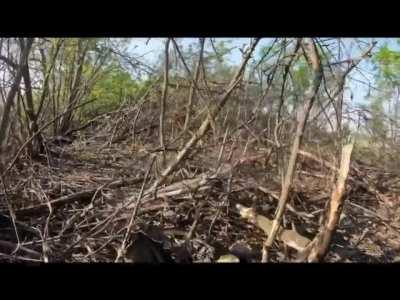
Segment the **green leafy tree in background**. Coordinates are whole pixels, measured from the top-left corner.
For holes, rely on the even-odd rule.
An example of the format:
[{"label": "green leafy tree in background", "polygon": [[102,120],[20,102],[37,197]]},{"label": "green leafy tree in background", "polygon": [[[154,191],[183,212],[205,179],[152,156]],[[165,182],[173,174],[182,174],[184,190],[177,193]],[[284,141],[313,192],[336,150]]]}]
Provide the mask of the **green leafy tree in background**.
[{"label": "green leafy tree in background", "polygon": [[400,52],[392,49],[386,44],[379,49],[373,59],[377,73],[376,78],[376,82],[379,89],[377,93],[375,93],[375,98],[379,98],[371,102],[370,107],[371,110],[374,115],[375,130],[377,130],[386,137],[388,131],[390,130],[391,139],[395,144],[398,140],[399,136],[399,122],[398,122],[400,111]]},{"label": "green leafy tree in background", "polygon": [[140,88],[141,84],[133,79],[129,72],[123,69],[119,65],[115,64],[102,75],[94,86],[90,96],[97,100],[92,104],[83,109],[89,115],[103,113],[115,109],[126,99],[134,97]]},{"label": "green leafy tree in background", "polygon": [[[111,40],[102,41],[98,40],[94,45],[96,51],[101,52],[110,51],[111,55],[108,57],[107,61],[102,64],[97,78],[87,98],[96,100],[80,110],[82,119],[89,119],[99,114],[105,113],[116,109],[124,103],[133,102],[140,97],[145,89],[154,81],[150,78],[144,79],[134,78],[128,67],[124,62],[120,55],[115,55],[115,52],[126,55],[127,48],[129,41],[128,39],[119,39],[115,41]],[[87,60],[84,69],[84,74],[90,74],[90,70],[96,62],[95,56]]]}]

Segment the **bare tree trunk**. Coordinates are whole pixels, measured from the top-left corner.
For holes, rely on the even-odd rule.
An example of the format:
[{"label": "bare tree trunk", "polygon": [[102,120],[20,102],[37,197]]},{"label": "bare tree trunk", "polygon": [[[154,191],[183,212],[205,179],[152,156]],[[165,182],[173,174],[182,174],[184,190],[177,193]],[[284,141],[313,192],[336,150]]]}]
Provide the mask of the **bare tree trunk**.
[{"label": "bare tree trunk", "polygon": [[[182,130],[187,130],[190,120],[192,107],[193,103],[193,99],[195,92],[195,85],[191,83],[189,94],[188,102],[186,108],[186,114],[185,118],[184,129]],[[197,85],[197,83],[199,79],[201,67],[203,56],[205,40],[204,38],[200,38],[200,47],[199,58],[198,63],[197,63],[195,72],[194,81]]]},{"label": "bare tree trunk", "polygon": [[267,262],[267,250],[272,244],[278,231],[282,217],[284,213],[295,170],[299,150],[302,142],[302,138],[309,114],[319,89],[322,77],[322,69],[319,55],[313,40],[311,39],[306,39],[303,43],[303,48],[305,49],[305,53],[311,65],[313,73],[312,83],[305,94],[305,101],[303,110],[300,114],[288,164],[288,165],[283,184],[278,206],[276,211],[276,215],[273,222],[271,232],[264,246],[263,253],[263,262]]},{"label": "bare tree trunk", "polygon": [[[28,118],[28,129],[29,135],[33,135],[33,133],[37,132],[39,127],[37,123],[37,114],[35,113],[33,96],[32,93],[32,89],[30,73],[28,61],[24,61],[22,64],[22,75],[25,87],[26,103],[26,111]],[[38,133],[29,145],[27,146],[30,157],[36,157],[39,153],[43,152],[43,145],[42,136]],[[21,50],[26,47],[21,39]],[[33,38],[32,41],[27,41],[32,44]]]},{"label": "bare tree trunk", "polygon": [[339,221],[343,206],[345,189],[346,180],[349,172],[352,152],[354,144],[354,140],[343,147],[341,161],[337,182],[332,192],[329,208],[326,214],[326,219],[325,223],[319,232],[301,256],[306,258],[308,262],[317,262],[323,260],[328,251],[332,236],[336,229]]},{"label": "bare tree trunk", "polygon": [[[159,127],[159,132],[160,146],[163,151],[163,155],[164,159],[165,151],[165,135],[164,137],[165,131],[164,127],[165,111],[165,104],[168,92],[169,70],[169,50],[170,38],[167,38],[166,42],[165,43],[165,54],[164,75],[164,79],[163,86],[162,95],[160,99],[160,106]],[[163,162],[164,164],[164,160],[163,158]]]},{"label": "bare tree trunk", "polygon": [[19,89],[20,84],[22,77],[22,65],[27,61],[33,40],[33,39],[29,38],[25,47],[21,51],[20,58],[20,62],[17,68],[15,77],[13,83],[7,96],[6,101],[4,107],[2,118],[0,126],[0,155],[4,151],[4,147],[7,140],[8,135],[8,131],[10,123],[10,117],[11,109],[13,105],[15,96]]}]

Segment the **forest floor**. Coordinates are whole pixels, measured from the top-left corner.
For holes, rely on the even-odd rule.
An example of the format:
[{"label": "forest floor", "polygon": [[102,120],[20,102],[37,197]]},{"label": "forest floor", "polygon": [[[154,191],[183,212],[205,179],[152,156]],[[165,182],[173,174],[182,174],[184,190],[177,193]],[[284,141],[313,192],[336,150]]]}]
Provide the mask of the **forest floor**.
[{"label": "forest floor", "polygon": [[[128,140],[117,143],[110,143],[108,134],[98,134],[89,138],[81,138],[68,145],[48,147],[48,157],[39,162],[21,160],[5,179],[6,190],[0,196],[0,211],[3,216],[0,220],[0,258],[11,262],[17,260],[79,262],[114,262],[124,236],[124,231],[132,213],[132,205],[125,206],[132,195],[136,199],[143,183],[143,179],[150,164],[149,150],[157,147],[144,137],[140,143],[131,144]],[[263,231],[241,217],[237,210],[237,203],[252,208],[260,214],[272,219],[278,201],[281,185],[276,166],[270,160],[265,163],[266,149],[249,144],[245,153],[228,139],[224,145],[221,166],[232,166],[229,172],[215,173],[222,141],[211,137],[187,158],[180,168],[159,191],[157,196],[144,201],[138,210],[133,229],[159,228],[168,239],[168,243],[163,240],[165,247],[173,250],[185,246],[194,262],[214,262],[222,255],[228,253],[231,246],[240,242],[251,249],[252,261],[260,261],[262,243],[266,237]],[[391,262],[400,261],[400,176],[366,164],[360,161],[352,161],[347,186],[346,198],[340,223],[334,236],[326,262]],[[303,155],[300,159],[290,198],[291,209],[286,212],[283,225],[310,239],[318,232],[323,210],[330,197],[335,171],[324,163]],[[286,261],[294,256],[295,251],[277,242],[271,250],[272,261]],[[204,175],[206,179],[194,189],[172,188],[178,183],[191,178],[198,178]],[[9,219],[10,206],[17,218],[18,240]],[[145,187],[152,185],[156,175],[152,171]],[[178,252],[172,252],[177,261],[184,261]],[[155,169],[161,167],[158,159]]]}]

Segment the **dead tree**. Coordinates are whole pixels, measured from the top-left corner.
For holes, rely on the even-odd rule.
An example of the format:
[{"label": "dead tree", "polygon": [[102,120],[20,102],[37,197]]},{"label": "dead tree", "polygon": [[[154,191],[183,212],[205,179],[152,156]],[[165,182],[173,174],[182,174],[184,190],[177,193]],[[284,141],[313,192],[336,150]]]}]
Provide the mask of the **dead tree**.
[{"label": "dead tree", "polygon": [[267,262],[267,254],[268,249],[272,244],[275,239],[277,233],[283,216],[291,187],[294,175],[298,154],[301,144],[303,135],[309,114],[312,107],[320,86],[322,77],[322,70],[320,57],[313,39],[304,39],[302,45],[304,53],[310,64],[313,72],[312,81],[308,90],[306,91],[304,96],[305,100],[303,110],[300,114],[298,120],[297,127],[285,176],[279,201],[274,220],[273,220],[271,232],[263,248],[263,262]]},{"label": "dead tree", "polygon": [[340,167],[338,174],[337,182],[332,192],[328,210],[326,213],[325,222],[318,234],[314,238],[301,255],[300,260],[306,259],[309,262],[317,262],[322,260],[326,255],[329,249],[332,236],[336,229],[339,221],[343,206],[345,190],[345,185],[348,175],[350,167],[351,156],[354,144],[354,140],[343,147]]}]

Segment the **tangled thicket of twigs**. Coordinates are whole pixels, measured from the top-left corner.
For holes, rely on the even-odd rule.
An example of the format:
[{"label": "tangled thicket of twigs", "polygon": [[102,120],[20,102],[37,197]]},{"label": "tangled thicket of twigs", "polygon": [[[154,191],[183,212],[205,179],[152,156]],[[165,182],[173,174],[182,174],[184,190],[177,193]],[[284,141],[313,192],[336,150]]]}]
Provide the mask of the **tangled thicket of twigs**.
[{"label": "tangled thicket of twigs", "polygon": [[[114,122],[105,117],[96,128],[96,134],[62,147],[48,144],[47,158],[40,163],[19,159],[20,168],[13,169],[5,180],[6,190],[1,194],[0,245],[1,260],[87,262],[116,261],[118,256],[125,257],[119,250],[126,237],[126,230],[150,232],[152,227],[158,229],[163,236],[163,247],[169,248],[177,261],[183,261],[181,249],[189,253],[194,262],[212,262],[229,251],[229,247],[239,241],[250,248],[250,261],[260,261],[262,243],[266,238],[266,229],[245,216],[242,209],[250,209],[252,213],[271,220],[278,202],[281,186],[278,166],[276,162],[277,149],[270,140],[264,148],[245,130],[238,130],[217,138],[210,136],[197,146],[180,166],[155,193],[143,193],[157,177],[157,169],[162,165],[161,154],[156,149],[148,115],[138,119],[137,128],[119,128],[118,120],[134,117],[138,111],[137,107],[121,110],[110,117]],[[399,194],[399,177],[356,161],[352,161],[346,189],[344,211],[327,259],[329,261],[393,261],[400,246],[398,230]],[[300,160],[283,223],[285,234],[278,237],[269,254],[272,261],[294,260],[303,240],[312,240],[320,228],[325,207],[329,200],[335,178],[336,168],[328,155],[311,154],[312,148],[300,152]],[[262,132],[252,133],[262,139]],[[119,136],[118,142],[112,140]]]},{"label": "tangled thicket of twigs", "polygon": [[[84,85],[74,84],[70,87],[68,103],[58,115],[54,106],[52,120],[39,122],[40,109],[34,114],[33,96],[28,91],[26,98],[29,110],[27,138],[13,157],[6,147],[11,120],[9,114],[23,76],[25,86],[30,87],[28,56],[32,40],[20,40],[21,55],[14,83],[8,94],[0,131],[1,151],[2,190],[0,197],[0,256],[4,260],[85,262],[94,261],[140,261],[139,239],[149,247],[155,243],[172,255],[177,262],[210,262],[231,251],[243,261],[392,261],[397,259],[399,247],[398,221],[399,203],[399,175],[367,164],[363,159],[352,159],[354,140],[349,139],[342,122],[344,111],[344,92],[346,77],[362,60],[369,56],[376,43],[368,44],[359,57],[331,64],[318,39],[300,38],[290,41],[292,54],[285,55],[289,43],[282,39],[278,60],[268,68],[260,70],[267,76],[266,85],[250,90],[250,81],[245,71],[260,39],[252,39],[243,54],[241,63],[227,82],[215,87],[207,79],[203,61],[204,39],[200,39],[200,50],[194,73],[189,69],[176,39],[166,38],[161,90],[157,89],[160,80],[155,80],[139,99],[123,104],[115,111],[100,115],[77,127],[73,124],[74,115],[85,102],[86,86],[93,83],[99,69],[95,66],[91,79]],[[184,68],[186,89],[170,82],[169,48],[171,47]],[[292,63],[301,57],[308,66],[307,88],[296,89],[290,72]],[[77,39],[78,65],[76,78],[80,78],[90,42]],[[285,92],[290,80],[296,101],[289,103]],[[154,254],[153,258],[141,260],[162,262],[166,256]],[[46,128],[53,125],[53,138],[46,141]],[[333,127],[329,114],[330,104],[337,120]],[[106,53],[99,55],[99,68],[106,58]],[[56,53],[65,41],[52,45]],[[329,133],[323,123],[327,120],[331,128]],[[253,61],[254,73],[260,64]],[[46,99],[45,85],[41,103]],[[334,71],[331,66],[342,65]]]}]

